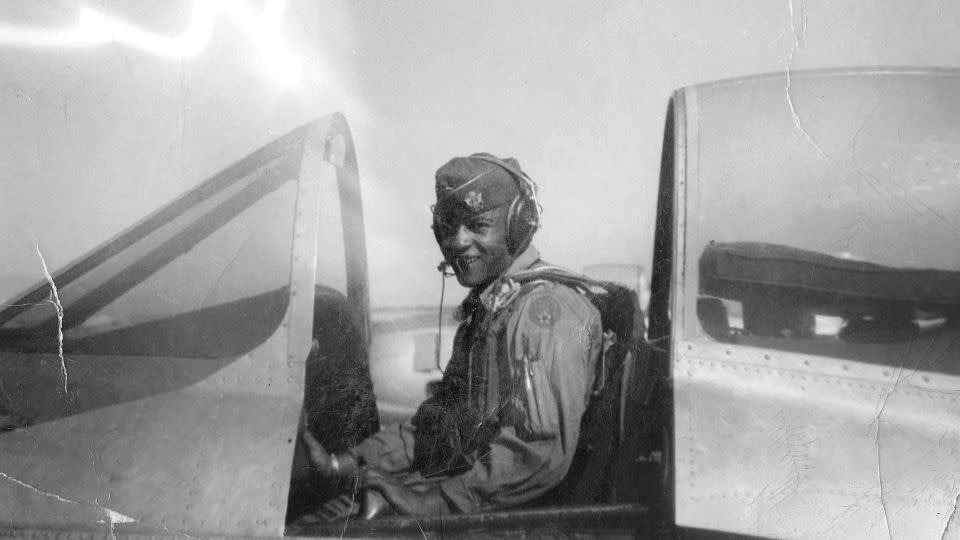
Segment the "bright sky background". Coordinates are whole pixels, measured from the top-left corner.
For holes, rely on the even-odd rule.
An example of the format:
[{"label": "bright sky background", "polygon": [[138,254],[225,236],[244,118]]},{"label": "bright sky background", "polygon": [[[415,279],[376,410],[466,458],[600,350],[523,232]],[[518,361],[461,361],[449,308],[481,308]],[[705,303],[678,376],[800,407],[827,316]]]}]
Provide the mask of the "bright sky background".
[{"label": "bright sky background", "polygon": [[[598,263],[649,264],[652,248],[652,223],[665,108],[672,89],[710,80],[786,69],[873,65],[960,66],[960,3],[832,0],[781,2],[632,1],[358,2],[230,2],[234,14],[220,13],[206,30],[199,23],[179,48],[141,34],[175,36],[207,13],[194,13],[193,2],[24,1],[6,2],[0,20],[0,250],[0,297],[8,298],[42,277],[35,249],[39,243],[50,269],[59,268],[215,172],[295,126],[334,110],[344,111],[355,133],[365,202],[372,299],[375,306],[435,305],[439,296],[438,253],[428,227],[433,171],[450,157],[483,150],[516,158],[541,187],[545,225],[536,242],[546,259],[575,268]],[[90,34],[25,33],[22,28],[55,30],[71,27],[82,17],[99,25],[84,5],[136,27],[113,31],[123,43],[95,43]],[[461,296],[455,286],[447,299]]]}]

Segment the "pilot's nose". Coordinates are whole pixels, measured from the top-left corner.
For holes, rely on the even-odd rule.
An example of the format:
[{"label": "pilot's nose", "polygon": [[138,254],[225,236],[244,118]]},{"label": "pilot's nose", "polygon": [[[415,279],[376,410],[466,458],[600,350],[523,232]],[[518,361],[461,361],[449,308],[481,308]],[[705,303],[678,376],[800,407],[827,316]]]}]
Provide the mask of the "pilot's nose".
[{"label": "pilot's nose", "polygon": [[473,240],[472,232],[464,225],[459,225],[451,238],[451,245],[454,249],[461,250],[468,248]]}]

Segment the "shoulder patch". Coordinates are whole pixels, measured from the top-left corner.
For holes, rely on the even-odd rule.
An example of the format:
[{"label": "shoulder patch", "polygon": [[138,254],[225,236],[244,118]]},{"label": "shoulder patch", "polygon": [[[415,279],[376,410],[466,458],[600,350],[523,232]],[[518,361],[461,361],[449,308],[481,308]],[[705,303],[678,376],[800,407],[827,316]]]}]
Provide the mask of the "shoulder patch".
[{"label": "shoulder patch", "polygon": [[561,315],[561,308],[555,299],[548,295],[541,295],[533,300],[528,310],[528,316],[531,322],[540,327],[546,328],[550,328],[557,322]]}]

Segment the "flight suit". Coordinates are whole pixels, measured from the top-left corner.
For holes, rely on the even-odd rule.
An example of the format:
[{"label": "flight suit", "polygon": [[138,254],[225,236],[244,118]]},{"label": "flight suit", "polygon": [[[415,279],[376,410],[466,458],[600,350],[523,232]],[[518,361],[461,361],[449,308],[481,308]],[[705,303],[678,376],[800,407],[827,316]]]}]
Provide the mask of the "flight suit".
[{"label": "flight suit", "polygon": [[581,419],[589,400],[602,347],[601,317],[595,307],[574,289],[544,280],[520,285],[509,276],[541,265],[536,248],[527,248],[501,277],[480,293],[472,292],[461,306],[462,321],[455,337],[454,352],[436,393],[422,404],[411,421],[385,429],[349,450],[360,463],[401,475],[411,488],[438,485],[451,507],[464,513],[517,506],[536,500],[558,485],[567,473],[577,447]]}]

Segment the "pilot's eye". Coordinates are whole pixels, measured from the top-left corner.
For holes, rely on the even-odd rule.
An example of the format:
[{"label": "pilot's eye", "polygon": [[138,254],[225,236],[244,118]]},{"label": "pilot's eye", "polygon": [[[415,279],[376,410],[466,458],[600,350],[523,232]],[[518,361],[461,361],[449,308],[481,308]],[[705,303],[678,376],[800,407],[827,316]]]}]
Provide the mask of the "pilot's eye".
[{"label": "pilot's eye", "polygon": [[466,225],[468,229],[474,232],[481,233],[487,231],[493,224],[486,220],[476,220],[467,223]]},{"label": "pilot's eye", "polygon": [[447,238],[456,234],[461,227],[474,234],[486,234],[489,229],[493,226],[493,222],[488,219],[449,219],[447,220],[438,218],[434,220],[433,227],[437,234],[442,238]]},{"label": "pilot's eye", "polygon": [[433,226],[434,229],[440,237],[448,237],[454,234],[457,228],[457,224],[453,222],[444,220],[438,220],[440,219],[434,221]]}]

